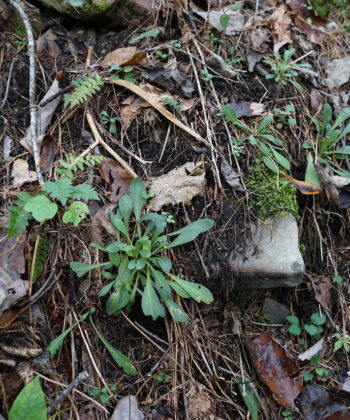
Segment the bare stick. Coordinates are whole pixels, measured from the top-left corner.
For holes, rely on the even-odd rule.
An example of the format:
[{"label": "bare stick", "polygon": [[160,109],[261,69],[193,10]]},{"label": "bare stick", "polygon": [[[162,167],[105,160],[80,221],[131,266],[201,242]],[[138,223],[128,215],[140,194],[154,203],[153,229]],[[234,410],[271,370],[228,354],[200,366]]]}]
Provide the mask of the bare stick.
[{"label": "bare stick", "polygon": [[2,103],[0,107],[0,109],[2,109],[6,103],[8,97],[10,85],[11,83],[12,74],[14,65],[16,61],[16,57],[12,60],[11,65],[9,71],[9,73],[7,83],[4,97]]},{"label": "bare stick", "polygon": [[88,372],[83,371],[65,388],[52,402],[48,408],[47,411],[48,414],[51,414],[57,405],[64,400],[69,393],[75,388],[79,385],[79,383],[88,378],[89,376]]},{"label": "bare stick", "polygon": [[30,129],[32,146],[35,165],[36,170],[39,183],[43,187],[44,183],[42,175],[40,171],[40,158],[37,140],[37,116],[36,93],[36,83],[35,79],[36,73],[36,68],[35,43],[32,28],[27,15],[21,3],[17,0],[8,0],[11,5],[17,10],[25,26],[27,36],[29,63],[29,95],[30,117]]}]

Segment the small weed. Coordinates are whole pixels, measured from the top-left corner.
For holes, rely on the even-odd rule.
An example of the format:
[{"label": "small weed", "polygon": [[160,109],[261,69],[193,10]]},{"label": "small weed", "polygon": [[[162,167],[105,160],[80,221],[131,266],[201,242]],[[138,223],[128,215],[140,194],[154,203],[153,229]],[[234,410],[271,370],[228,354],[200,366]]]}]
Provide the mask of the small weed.
[{"label": "small weed", "polygon": [[16,46],[16,52],[18,53],[24,49],[25,47],[26,49],[27,43],[27,39],[28,38],[24,37],[23,38],[16,40],[15,44]]},{"label": "small weed", "polygon": [[[215,34],[211,33],[210,33],[204,37],[204,40],[208,41],[211,50],[216,51],[217,51],[220,46],[221,45],[223,44],[223,40],[219,39]],[[228,15],[224,15],[222,16],[226,16]]]},{"label": "small weed", "polygon": [[307,371],[303,376],[303,378],[305,382],[309,382],[313,380],[316,375],[316,378],[325,378],[329,376],[329,371],[321,367],[315,367],[319,364],[320,360],[320,356],[317,354],[310,358],[310,362],[311,366],[315,366],[312,369]]},{"label": "small weed", "polygon": [[323,17],[326,17],[332,11],[337,10],[342,13],[346,15],[344,16],[349,16],[349,0],[327,0],[329,1],[321,0],[308,0],[309,3],[311,8],[312,8],[316,15]]},{"label": "small weed", "polygon": [[115,392],[118,388],[113,384],[109,384],[108,387],[103,387],[102,389],[96,388],[92,389],[88,394],[92,397],[98,397],[101,403],[103,404],[107,403],[114,397],[111,393],[111,392]]},{"label": "small weed", "polygon": [[303,87],[295,80],[299,75],[296,69],[298,67],[310,67],[310,65],[306,63],[296,65],[296,63],[290,58],[295,54],[295,49],[285,50],[283,57],[283,59],[279,53],[274,54],[274,59],[270,58],[265,58],[264,63],[270,66],[271,72],[264,77],[267,79],[273,79],[277,82],[279,82],[284,85],[291,83],[299,92],[303,92]]},{"label": "small weed", "polygon": [[171,376],[167,375],[162,372],[156,375],[156,380],[159,382],[166,382],[166,383],[171,381]]},{"label": "small weed", "polygon": [[229,58],[225,61],[230,65],[238,64],[247,60],[245,58],[241,55],[237,54],[235,47],[230,47],[228,52],[229,56]]},{"label": "small weed", "polygon": [[155,53],[159,58],[163,60],[167,59],[168,55],[169,54],[164,53],[160,50],[156,50]]},{"label": "small weed", "polygon": [[286,105],[285,107],[281,109],[279,108],[275,108],[273,112],[277,115],[276,122],[276,128],[279,130],[286,126],[286,125],[291,126],[295,126],[297,122],[295,118],[295,107],[292,105]]},{"label": "small weed", "polygon": [[128,43],[134,45],[138,43],[142,40],[146,38],[154,38],[158,36],[160,32],[158,29],[152,29],[152,30],[145,32],[133,38]]},{"label": "small weed", "polygon": [[283,417],[284,420],[293,420],[293,416],[291,411],[287,410],[286,410],[281,413]]},{"label": "small weed", "polygon": [[182,106],[180,102],[172,98],[168,97],[164,98],[162,100],[163,103],[171,108],[172,108],[178,111],[182,111]]},{"label": "small weed", "polygon": [[108,126],[108,131],[113,135],[117,133],[116,125],[116,121],[120,121],[120,118],[118,117],[111,117],[107,111],[105,110],[101,112],[100,117],[102,124]]},{"label": "small weed", "polygon": [[204,70],[203,68],[200,72],[202,76],[202,80],[207,84],[214,76],[210,74],[206,68]]},{"label": "small weed", "polygon": [[332,278],[333,283],[340,284],[341,286],[344,282],[343,277],[339,275],[337,275]]},{"label": "small weed", "polygon": [[133,67],[131,66],[120,67],[119,65],[112,65],[111,68],[112,71],[116,71],[118,73],[116,73],[111,77],[111,81],[116,80],[120,78],[121,73],[125,73],[123,75],[123,79],[128,82],[132,83],[136,83],[137,81],[137,77],[134,73],[133,71]]},{"label": "small weed", "polygon": [[343,348],[347,353],[350,351],[350,337],[339,333],[336,333],[332,336],[335,337],[337,339],[334,345],[334,351],[337,351]]},{"label": "small weed", "polygon": [[299,336],[303,330],[309,335],[318,341],[321,337],[321,334],[324,330],[322,326],[326,321],[326,314],[320,314],[317,312],[311,315],[310,322],[302,326],[299,320],[296,316],[287,316],[286,318],[290,325],[288,331],[291,335],[295,336]]}]

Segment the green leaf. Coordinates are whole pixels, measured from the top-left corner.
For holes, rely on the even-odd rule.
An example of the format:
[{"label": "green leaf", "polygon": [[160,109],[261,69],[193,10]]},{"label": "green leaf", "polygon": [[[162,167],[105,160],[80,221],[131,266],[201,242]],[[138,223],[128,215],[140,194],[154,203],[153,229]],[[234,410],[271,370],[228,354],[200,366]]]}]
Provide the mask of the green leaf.
[{"label": "green leaf", "polygon": [[152,277],[154,278],[155,282],[155,286],[159,294],[163,300],[165,300],[170,299],[171,295],[171,289],[169,285],[162,272],[152,269]]},{"label": "green leaf", "polygon": [[343,341],[341,340],[337,340],[334,345],[334,351],[337,351],[341,349],[343,345]]},{"label": "green leaf", "polygon": [[77,326],[79,322],[84,321],[89,315],[94,313],[96,309],[92,308],[90,310],[85,313],[80,317],[78,321],[73,324],[62,333],[58,336],[52,341],[50,343],[47,347],[46,349],[50,354],[52,358],[56,355],[57,352],[63,341],[66,337],[73,329],[73,328]]},{"label": "green leaf", "polygon": [[93,269],[107,265],[109,263],[105,263],[93,264],[91,265],[79,262],[70,262],[70,268],[76,273],[78,277],[82,277],[83,276],[87,273]]},{"label": "green leaf", "polygon": [[125,225],[123,221],[118,215],[111,213],[111,219],[112,223],[117,230],[122,233],[128,238],[129,238],[129,234],[127,226]]},{"label": "green leaf", "polygon": [[313,380],[314,377],[312,373],[310,372],[306,372],[303,377],[303,378],[305,382],[309,382]]},{"label": "green leaf", "polygon": [[47,420],[47,409],[45,400],[45,396],[41,387],[40,380],[38,376],[37,376],[23,388],[16,398],[9,412],[9,420]]},{"label": "green leaf", "polygon": [[46,197],[42,195],[38,195],[31,198],[24,206],[24,210],[31,213],[34,219],[41,222],[51,219],[57,214],[58,208],[56,204],[51,201]]},{"label": "green leaf", "polygon": [[132,204],[131,197],[127,194],[126,194],[120,199],[119,204],[119,211],[123,219],[125,224],[127,225],[129,224],[129,220],[132,212]]},{"label": "green leaf", "polygon": [[233,123],[234,123],[237,121],[238,121],[237,115],[233,108],[227,105],[223,105],[222,107],[221,105],[221,111],[227,120]]},{"label": "green leaf", "polygon": [[165,273],[182,287],[196,302],[203,302],[208,304],[212,302],[214,300],[211,292],[205,287],[197,283],[189,282],[191,281],[184,280],[179,277],[174,275],[169,272]]},{"label": "green leaf", "polygon": [[163,306],[160,302],[158,297],[154,289],[152,282],[149,277],[146,281],[146,285],[142,295],[141,303],[143,312],[147,316],[151,316],[154,321],[159,317],[165,317],[165,311]]},{"label": "green leaf", "polygon": [[76,226],[90,213],[89,210],[88,206],[84,203],[80,201],[73,201],[64,213],[62,219],[63,223],[71,223],[75,226]]},{"label": "green leaf", "polygon": [[145,32],[133,38],[128,43],[133,45],[136,44],[145,38],[150,37],[154,38],[157,37],[160,32],[158,29],[152,29],[152,30]]},{"label": "green leaf", "polygon": [[24,210],[25,204],[32,198],[31,195],[25,192],[21,192],[18,197],[18,200],[14,200],[13,205],[8,208],[9,213],[6,214],[7,222],[5,226],[7,234],[7,238],[9,239],[19,234],[24,231],[27,227],[29,223],[28,221],[32,219],[32,215]]},{"label": "green leaf", "polygon": [[177,304],[170,299],[168,299],[164,301],[170,314],[174,320],[174,321],[187,323],[189,320],[189,318],[185,312],[182,307]]},{"label": "green leaf", "polygon": [[65,205],[67,201],[71,196],[73,189],[72,182],[69,178],[63,177],[53,182],[45,182],[44,185],[44,190],[49,193],[49,194],[52,198],[56,199],[61,202],[62,205]]},{"label": "green leaf", "polygon": [[321,325],[325,324],[326,320],[326,316],[325,314],[313,313],[311,316],[311,320],[313,324],[317,325]]},{"label": "green leaf", "polygon": [[308,153],[307,162],[307,166],[305,176],[305,181],[315,185],[320,185],[320,181],[314,164],[312,154],[310,153]]},{"label": "green leaf", "polygon": [[180,297],[185,298],[190,298],[189,292],[188,294],[178,283],[172,281],[168,281],[168,283],[172,288]]},{"label": "green leaf", "polygon": [[129,301],[129,292],[124,288],[118,287],[116,291],[111,294],[108,299],[106,305],[106,311],[108,315],[110,315],[121,309],[127,305]]},{"label": "green leaf", "polygon": [[287,316],[286,318],[289,323],[291,324],[295,324],[299,325],[299,323],[300,323],[298,318],[295,316]]},{"label": "green leaf", "polygon": [[284,169],[289,170],[290,170],[290,164],[287,158],[286,158],[278,152],[272,147],[271,146],[271,150],[276,160]]},{"label": "green leaf", "polygon": [[350,146],[344,146],[342,147],[341,147],[337,149],[332,153],[336,154],[344,154],[349,155],[350,153]]},{"label": "green leaf", "polygon": [[125,373],[133,376],[137,375],[137,371],[133,365],[131,360],[125,355],[121,352],[113,347],[102,335],[98,330],[95,325],[91,318],[90,317],[90,321],[96,334],[102,342],[111,355],[114,360],[117,364],[119,366],[123,369]]},{"label": "green leaf", "polygon": [[202,233],[207,231],[213,227],[214,221],[210,219],[201,219],[194,222],[175,232],[170,233],[169,236],[178,235],[176,239],[171,243],[166,246],[166,248],[170,248],[184,244],[192,241],[198,237]]},{"label": "green leaf", "polygon": [[266,167],[275,173],[278,173],[278,169],[275,163],[270,157],[266,156],[262,156],[262,160]]},{"label": "green leaf", "polygon": [[220,22],[221,27],[224,29],[226,29],[228,26],[230,22],[230,16],[226,14],[222,14],[224,15],[221,15],[219,20]]},{"label": "green leaf", "polygon": [[339,126],[346,120],[350,118],[350,107],[346,107],[348,108],[343,108],[337,115],[336,121],[335,122],[333,126],[333,128],[337,128]]},{"label": "green leaf", "polygon": [[332,108],[328,103],[324,106],[323,110],[322,119],[322,126],[325,127],[326,127],[329,122],[330,122],[333,112]]},{"label": "green leaf", "polygon": [[310,335],[313,336],[318,333],[318,329],[317,326],[316,326],[312,324],[305,324],[304,327],[305,331]]},{"label": "green leaf", "polygon": [[288,331],[291,335],[296,336],[297,336],[301,334],[301,327],[297,324],[291,324],[289,328],[288,327]]},{"label": "green leaf", "polygon": [[273,115],[269,115],[265,117],[264,118],[260,124],[259,127],[259,132],[261,133],[265,131],[266,127],[270,124],[273,119]]},{"label": "green leaf", "polygon": [[[245,384],[243,385],[239,384],[239,389],[246,406],[247,406],[250,415],[252,419],[253,420],[258,420],[259,401],[255,392],[249,385],[250,384]],[[244,377],[243,380],[244,382]]]},{"label": "green leaf", "polygon": [[152,262],[163,271],[170,271],[172,268],[172,264],[170,260],[166,258],[162,257],[152,257]]},{"label": "green leaf", "polygon": [[130,183],[130,187],[129,192],[131,199],[136,219],[136,221],[139,221],[141,216],[142,209],[146,202],[146,189],[144,184],[141,178],[137,177]]},{"label": "green leaf", "polygon": [[72,198],[76,200],[99,200],[99,196],[94,188],[87,184],[81,184],[79,185],[73,186],[73,190],[71,195],[71,199]]},{"label": "green leaf", "polygon": [[313,365],[317,365],[320,361],[320,356],[318,354],[314,354],[316,355],[311,356],[310,360],[310,364]]}]

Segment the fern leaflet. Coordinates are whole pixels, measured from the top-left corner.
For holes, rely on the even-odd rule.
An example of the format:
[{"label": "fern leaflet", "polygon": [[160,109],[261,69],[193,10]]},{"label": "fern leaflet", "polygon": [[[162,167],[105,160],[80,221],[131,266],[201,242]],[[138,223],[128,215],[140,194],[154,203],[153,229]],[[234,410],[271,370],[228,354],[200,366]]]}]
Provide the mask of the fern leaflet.
[{"label": "fern leaflet", "polygon": [[76,89],[70,94],[64,94],[64,106],[71,108],[80,104],[86,101],[99,91],[104,84],[103,79],[98,74],[94,77],[86,77],[78,79],[72,82],[72,84]]},{"label": "fern leaflet", "polygon": [[68,199],[71,195],[73,191],[73,188],[71,179],[64,177],[61,178],[53,182],[45,182],[44,187],[45,191],[48,192],[51,197],[56,199],[61,202],[62,205],[65,205]]},{"label": "fern leaflet", "polygon": [[18,197],[18,200],[13,201],[13,205],[8,208],[9,212],[7,216],[8,221],[5,227],[7,232],[7,238],[9,239],[19,234],[25,230],[28,225],[28,221],[32,219],[32,215],[26,211],[24,209],[25,204],[32,198],[31,195],[25,192],[21,192]]},{"label": "fern leaflet", "polygon": [[31,273],[32,277],[32,281],[35,282],[39,277],[45,265],[47,259],[49,247],[49,243],[47,239],[39,236],[39,242],[38,244],[36,253],[34,253],[32,259],[30,263],[30,267],[29,272]]},{"label": "fern leaflet", "polygon": [[55,171],[59,174],[69,178],[73,178],[74,174],[77,170],[84,170],[85,167],[92,166],[99,164],[103,161],[104,157],[100,155],[88,155],[84,157],[72,155],[68,155],[68,161],[60,160],[59,163],[62,168],[56,168]]},{"label": "fern leaflet", "polygon": [[87,184],[81,184],[73,187],[73,190],[71,196],[74,200],[99,200],[99,196],[94,188]]}]

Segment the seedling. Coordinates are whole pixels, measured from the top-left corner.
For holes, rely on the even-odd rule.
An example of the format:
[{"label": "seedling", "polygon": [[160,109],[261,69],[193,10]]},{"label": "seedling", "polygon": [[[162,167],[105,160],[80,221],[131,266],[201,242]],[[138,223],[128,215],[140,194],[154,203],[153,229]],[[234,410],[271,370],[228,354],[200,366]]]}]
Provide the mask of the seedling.
[{"label": "seedling", "polygon": [[267,58],[264,60],[265,64],[269,65],[271,72],[264,77],[267,79],[273,79],[278,82],[284,85],[291,83],[299,92],[303,92],[303,87],[295,80],[299,75],[296,67],[302,67],[306,68],[311,66],[307,63],[303,63],[296,65],[296,61],[292,61],[292,57],[295,53],[295,49],[289,49],[284,52],[283,59],[279,53],[274,54],[274,58]]},{"label": "seedling", "polygon": [[111,68],[112,71],[118,72],[114,74],[110,79],[111,81],[119,79],[121,74],[123,73],[123,79],[128,82],[132,83],[136,83],[137,79],[137,77],[134,73],[133,71],[133,67],[129,65],[129,66],[122,67],[118,65],[112,65]]},{"label": "seedling", "polygon": [[158,29],[152,29],[152,30],[145,32],[133,38],[128,43],[134,45],[138,43],[142,40],[146,38],[153,38],[157,37],[160,32]]},{"label": "seedling", "polygon": [[295,107],[292,105],[286,105],[285,107],[281,109],[277,108],[274,109],[274,114],[275,112],[277,116],[276,121],[276,128],[278,129],[282,129],[285,125],[291,126],[295,126],[297,122],[295,118]]},{"label": "seedling", "polygon": [[201,70],[200,71],[200,72],[202,76],[202,80],[204,80],[206,84],[211,80],[214,76],[210,74],[206,68]]},{"label": "seedling", "polygon": [[229,51],[229,58],[226,60],[229,65],[233,65],[245,61],[245,57],[244,57],[241,55],[237,54],[235,47],[230,47],[228,53]]},{"label": "seedling", "polygon": [[161,371],[158,375],[157,373],[156,380],[159,382],[170,382],[171,380],[171,376],[167,375],[162,372]]},{"label": "seedling", "polygon": [[299,336],[303,330],[309,335],[317,340],[321,339],[321,334],[323,331],[322,325],[324,325],[326,321],[326,314],[320,314],[317,312],[312,314],[309,323],[302,326],[299,320],[296,316],[287,316],[286,318],[290,325],[288,331],[291,335],[295,336]]},{"label": "seedling", "polygon": [[332,280],[334,282],[332,283],[340,284],[340,285],[344,283],[343,277],[339,275],[335,275],[337,276],[334,276]]},{"label": "seedling", "polygon": [[[173,301],[172,292],[184,298],[191,298],[198,302],[210,303],[213,299],[211,292],[202,285],[188,281],[178,275],[173,274],[171,260],[163,256],[171,248],[193,241],[200,234],[207,231],[213,226],[214,222],[209,219],[198,220],[174,232],[164,234],[167,224],[167,216],[151,212],[142,214],[149,197],[144,184],[139,177],[131,181],[129,193],[120,198],[118,212],[109,214],[116,233],[116,239],[106,246],[95,244],[91,245],[108,254],[109,261],[104,263],[90,265],[77,262],[70,262],[71,269],[80,277],[95,268],[104,267],[103,277],[111,281],[99,291],[99,296],[109,295],[106,306],[106,313],[117,315],[123,310],[129,310],[135,301],[136,296],[140,294],[143,313],[155,320],[159,317],[165,317],[165,307],[174,320],[180,322],[188,322],[188,317],[180,305]],[[174,240],[169,242],[172,236],[176,236]]]},{"label": "seedling", "polygon": [[[210,33],[204,37],[204,40],[208,41],[210,45],[211,50],[215,51],[219,48],[222,43],[223,45],[223,40],[219,39],[215,34],[211,33]],[[222,18],[226,16],[229,18],[229,16],[225,15],[222,15],[221,18]],[[221,19],[220,20],[220,25],[221,23]],[[227,24],[228,25],[229,21]]]},{"label": "seedling", "polygon": [[221,114],[225,116],[225,118],[233,124],[244,133],[243,138],[234,140],[234,145],[241,147],[241,145],[248,142],[253,146],[257,147],[260,153],[262,161],[266,167],[276,173],[279,173],[278,165],[287,170],[290,170],[290,164],[287,158],[279,152],[284,150],[282,141],[275,136],[270,129],[269,126],[273,120],[273,116],[271,115],[264,117],[260,124],[256,124],[252,127],[239,120],[233,108],[226,106],[221,106]]},{"label": "seedling", "polygon": [[104,404],[109,402],[113,397],[112,392],[116,392],[117,388],[114,384],[109,384],[108,387],[104,387],[100,389],[99,388],[95,388],[90,391],[89,395],[92,397],[98,397],[100,401],[100,402]]},{"label": "seedling", "polygon": [[182,106],[180,102],[172,98],[168,97],[162,99],[162,102],[172,108],[178,111],[180,111],[182,110]]},{"label": "seedling", "polygon": [[292,412],[288,410],[284,410],[286,411],[282,411],[282,413],[281,413],[283,417],[284,420],[293,420]]},{"label": "seedling", "polygon": [[350,350],[350,337],[346,335],[343,335],[339,333],[336,333],[332,336],[335,337],[337,339],[335,343],[334,344],[334,351],[339,351],[337,350],[343,349],[348,353]]},{"label": "seedling", "polygon": [[[304,374],[303,378],[305,382],[309,382],[313,380],[315,376],[318,378],[325,378],[329,376],[329,372],[328,370],[321,367],[314,367],[312,370],[308,371]],[[312,366],[316,366],[319,364],[320,360],[320,356],[317,354],[310,358],[310,363]]]},{"label": "seedling", "polygon": [[101,112],[100,119],[103,125],[109,126],[108,127],[108,131],[113,135],[117,133],[116,125],[116,121],[118,121],[121,119],[118,117],[111,117],[107,111],[105,110]]},{"label": "seedling", "polygon": [[164,53],[160,50],[156,50],[155,53],[160,59],[165,60],[168,56],[168,54]]}]

